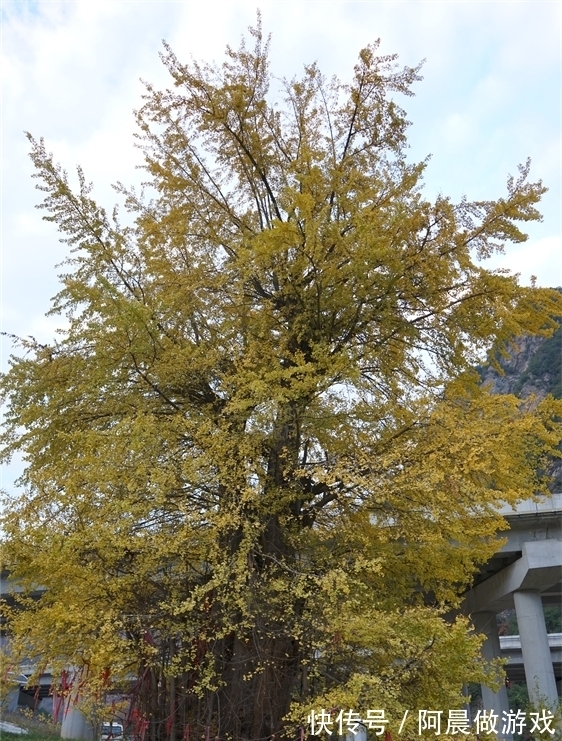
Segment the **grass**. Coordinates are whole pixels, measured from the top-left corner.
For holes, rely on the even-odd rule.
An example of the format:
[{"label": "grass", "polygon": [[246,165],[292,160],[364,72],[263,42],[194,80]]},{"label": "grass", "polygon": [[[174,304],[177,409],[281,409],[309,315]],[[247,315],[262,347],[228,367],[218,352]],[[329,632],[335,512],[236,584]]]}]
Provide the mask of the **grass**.
[{"label": "grass", "polygon": [[60,733],[54,729],[46,729],[44,730],[37,730],[29,731],[28,734],[14,734],[0,729],[0,738],[3,741],[60,741]]},{"label": "grass", "polygon": [[28,734],[14,734],[0,729],[0,739],[3,741],[60,741],[60,724],[54,724],[48,715],[43,715],[40,713],[34,716],[31,711],[1,712],[1,720],[15,725],[28,731]]}]

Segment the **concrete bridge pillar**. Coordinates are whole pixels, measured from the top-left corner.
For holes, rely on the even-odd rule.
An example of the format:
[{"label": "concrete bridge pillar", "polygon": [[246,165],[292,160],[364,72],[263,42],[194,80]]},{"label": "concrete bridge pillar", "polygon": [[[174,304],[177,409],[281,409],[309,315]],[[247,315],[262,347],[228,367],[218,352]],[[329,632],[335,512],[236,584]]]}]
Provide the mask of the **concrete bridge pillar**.
[{"label": "concrete bridge pillar", "polygon": [[94,729],[91,723],[81,709],[81,699],[79,687],[79,672],[73,667],[68,670],[68,678],[70,681],[71,689],[64,703],[61,730],[61,739],[82,739],[89,741],[93,739],[94,733]]},{"label": "concrete bridge pillar", "polygon": [[527,687],[531,701],[535,704],[545,701],[553,708],[558,704],[558,696],[549,645],[540,591],[533,589],[514,591],[513,596],[521,643],[521,647]]},{"label": "concrete bridge pillar", "polygon": [[[496,613],[489,611],[481,611],[473,613],[471,617],[477,632],[484,634],[486,638],[482,646],[482,655],[487,660],[492,660],[501,657],[501,651],[496,619]],[[503,683],[499,690],[495,692],[485,685],[481,685],[483,706],[486,711],[493,711],[501,720],[503,711],[509,712],[509,706],[506,686]],[[511,741],[511,735],[506,735],[502,737]]]},{"label": "concrete bridge pillar", "polygon": [[82,739],[89,740],[93,739],[93,727],[86,717],[78,707],[70,706],[64,716],[61,726],[61,739]]}]

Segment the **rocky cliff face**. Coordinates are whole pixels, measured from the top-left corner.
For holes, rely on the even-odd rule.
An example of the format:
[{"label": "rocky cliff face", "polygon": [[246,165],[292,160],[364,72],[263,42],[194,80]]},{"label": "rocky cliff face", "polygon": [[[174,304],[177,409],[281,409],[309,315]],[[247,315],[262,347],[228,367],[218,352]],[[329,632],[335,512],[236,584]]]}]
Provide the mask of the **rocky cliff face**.
[{"label": "rocky cliff face", "polygon": [[[479,369],[483,384],[491,386],[491,392],[500,394],[511,393],[523,398],[533,396],[540,400],[550,393],[557,398],[562,398],[562,323],[552,336],[548,338],[527,335],[519,338],[513,342],[508,357],[499,359],[503,374],[489,366]],[[549,472],[552,477],[551,492],[562,492],[562,459],[555,459],[549,468]]]},{"label": "rocky cliff face", "polygon": [[480,371],[483,383],[491,386],[491,390],[495,393],[512,393],[522,398],[526,398],[533,395],[541,399],[549,393],[558,398],[562,398],[562,324],[550,338],[527,335],[519,338],[512,343],[508,357],[499,359],[503,374],[488,366],[484,367]]}]

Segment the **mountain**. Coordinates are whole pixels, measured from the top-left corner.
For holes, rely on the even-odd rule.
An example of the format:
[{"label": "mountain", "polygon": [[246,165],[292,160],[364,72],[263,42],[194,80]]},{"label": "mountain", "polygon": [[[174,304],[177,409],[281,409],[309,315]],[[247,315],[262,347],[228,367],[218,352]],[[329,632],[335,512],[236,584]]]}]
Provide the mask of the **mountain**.
[{"label": "mountain", "polygon": [[503,375],[489,365],[479,369],[484,384],[490,384],[493,393],[512,393],[524,399],[532,395],[542,398],[550,393],[557,398],[562,398],[562,324],[550,338],[526,335],[518,338],[512,343],[508,357],[499,359],[499,364],[503,371]]},{"label": "mountain", "polygon": [[[484,385],[489,385],[494,393],[511,393],[524,399],[533,396],[540,400],[550,393],[556,398],[562,398],[562,322],[552,336],[547,338],[539,336],[525,335],[514,340],[506,357],[497,358],[503,374],[489,365],[478,368]],[[550,472],[553,478],[550,488],[553,492],[562,492],[562,459],[555,459],[550,467]]]}]

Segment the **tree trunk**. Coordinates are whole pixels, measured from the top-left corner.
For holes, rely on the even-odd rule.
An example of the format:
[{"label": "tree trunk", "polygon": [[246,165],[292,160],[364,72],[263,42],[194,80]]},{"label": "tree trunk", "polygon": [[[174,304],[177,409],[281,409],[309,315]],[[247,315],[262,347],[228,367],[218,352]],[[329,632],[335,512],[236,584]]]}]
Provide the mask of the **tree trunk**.
[{"label": "tree trunk", "polygon": [[244,641],[234,635],[230,640],[230,650],[222,672],[224,684],[218,694],[218,703],[220,710],[218,734],[221,738],[228,736],[246,741],[255,741],[267,739],[280,732],[284,715],[288,712],[293,692],[299,673],[299,651],[295,641],[286,637],[264,638]]}]

